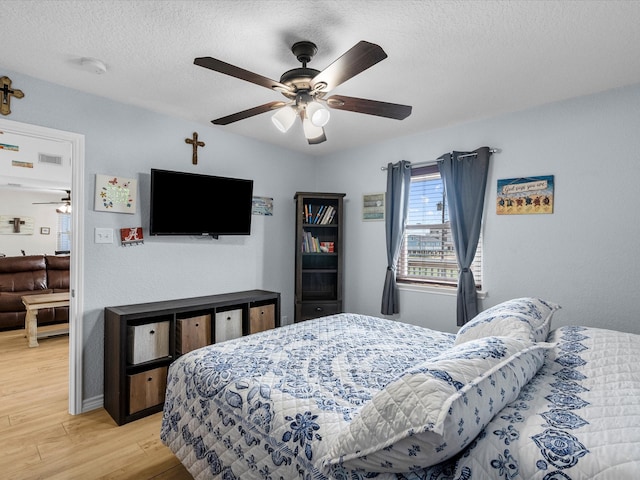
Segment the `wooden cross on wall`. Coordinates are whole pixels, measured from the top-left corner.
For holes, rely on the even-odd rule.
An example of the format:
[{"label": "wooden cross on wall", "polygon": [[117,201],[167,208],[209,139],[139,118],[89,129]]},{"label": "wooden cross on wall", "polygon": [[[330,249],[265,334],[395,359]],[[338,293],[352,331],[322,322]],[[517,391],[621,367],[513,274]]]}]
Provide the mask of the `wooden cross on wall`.
[{"label": "wooden cross on wall", "polygon": [[192,157],[192,161],[193,165],[197,165],[198,158],[197,157],[197,148],[200,147],[204,147],[205,143],[201,141],[198,141],[198,134],[197,132],[193,132],[193,138],[187,138],[186,137],[185,142],[192,145],[193,149]]},{"label": "wooden cross on wall", "polygon": [[11,88],[11,79],[3,75],[0,79],[0,90],[1,96],[0,109],[0,113],[4,115],[9,115],[11,112],[10,108],[10,104],[11,96],[14,96],[16,98],[24,98],[24,93],[20,90]]},{"label": "wooden cross on wall", "polygon": [[24,225],[26,221],[19,219],[21,218],[17,217],[9,221],[8,223],[13,224],[13,229],[14,233],[19,233],[20,231],[20,225]]}]

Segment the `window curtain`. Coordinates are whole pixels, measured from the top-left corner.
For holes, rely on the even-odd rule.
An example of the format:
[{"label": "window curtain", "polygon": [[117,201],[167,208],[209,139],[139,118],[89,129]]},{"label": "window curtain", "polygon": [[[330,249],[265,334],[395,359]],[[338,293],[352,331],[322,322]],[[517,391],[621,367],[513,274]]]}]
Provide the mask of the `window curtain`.
[{"label": "window curtain", "polygon": [[458,280],[457,295],[457,325],[461,326],[477,315],[478,311],[476,287],[474,278],[470,267],[474,258],[480,234],[489,161],[491,153],[489,147],[483,147],[473,152],[454,152],[443,155],[439,158],[437,163],[445,188],[449,211],[449,216],[454,246],[460,272]]},{"label": "window curtain", "polygon": [[388,264],[384,284],[381,312],[384,316],[399,313],[399,301],[396,280],[396,267],[402,242],[407,214],[411,176],[410,162],[404,160],[394,164],[388,163],[387,168],[387,186],[386,195],[385,218],[387,257]]}]

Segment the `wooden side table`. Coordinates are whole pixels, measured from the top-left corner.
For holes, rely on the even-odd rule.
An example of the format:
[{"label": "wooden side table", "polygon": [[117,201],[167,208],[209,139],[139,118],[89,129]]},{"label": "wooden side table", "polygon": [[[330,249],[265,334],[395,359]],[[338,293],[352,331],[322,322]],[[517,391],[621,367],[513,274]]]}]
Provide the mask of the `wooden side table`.
[{"label": "wooden side table", "polygon": [[37,328],[37,314],[39,309],[46,308],[69,306],[69,292],[58,293],[40,294],[22,296],[22,301],[26,308],[25,327],[25,336],[27,337],[29,347],[36,347],[39,345],[37,339],[39,338],[68,333],[68,324],[59,329],[53,330],[49,330],[44,334],[38,335]]}]

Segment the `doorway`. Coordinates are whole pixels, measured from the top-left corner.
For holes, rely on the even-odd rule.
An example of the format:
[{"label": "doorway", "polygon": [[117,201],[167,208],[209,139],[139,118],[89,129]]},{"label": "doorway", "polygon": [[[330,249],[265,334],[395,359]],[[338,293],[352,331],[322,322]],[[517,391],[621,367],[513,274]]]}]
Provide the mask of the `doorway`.
[{"label": "doorway", "polygon": [[73,416],[82,412],[82,375],[83,369],[82,358],[83,344],[82,323],[83,301],[83,290],[84,214],[84,135],[76,133],[63,131],[35,125],[0,119],[0,131],[24,137],[26,143],[33,138],[61,142],[68,142],[71,150],[71,233],[70,286],[69,327],[69,411]]}]

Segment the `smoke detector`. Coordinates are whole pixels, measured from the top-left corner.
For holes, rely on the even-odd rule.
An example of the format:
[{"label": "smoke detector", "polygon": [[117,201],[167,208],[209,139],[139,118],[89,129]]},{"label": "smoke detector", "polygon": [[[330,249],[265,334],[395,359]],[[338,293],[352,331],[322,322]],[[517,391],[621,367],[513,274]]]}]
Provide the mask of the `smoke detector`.
[{"label": "smoke detector", "polygon": [[80,64],[85,71],[99,75],[104,74],[107,70],[106,64],[100,60],[93,58],[85,57],[80,59]]}]

